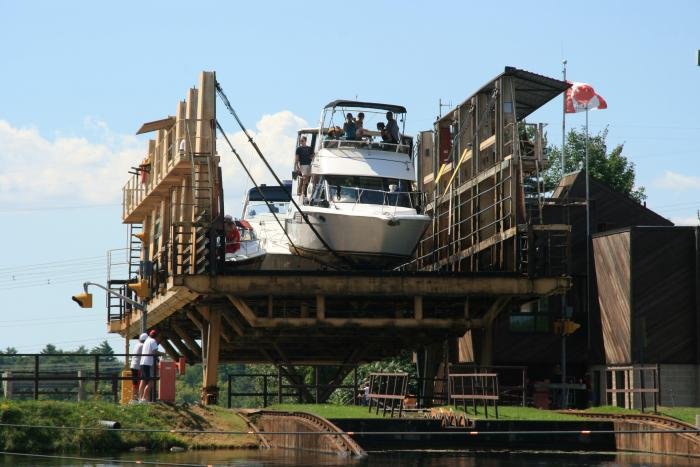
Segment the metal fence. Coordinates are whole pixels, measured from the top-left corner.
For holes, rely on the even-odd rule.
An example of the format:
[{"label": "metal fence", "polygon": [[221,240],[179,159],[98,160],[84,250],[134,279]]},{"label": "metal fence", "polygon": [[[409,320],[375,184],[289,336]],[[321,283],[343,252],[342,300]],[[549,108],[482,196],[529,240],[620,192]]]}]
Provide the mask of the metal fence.
[{"label": "metal fence", "polygon": [[[117,357],[127,357],[127,354],[93,354],[65,353],[43,354],[0,354],[0,380],[2,384],[2,396],[7,399],[40,399],[69,400],[106,399],[119,403],[120,382],[127,381],[131,384],[131,376],[123,376],[124,362]],[[160,378],[155,375],[152,380],[156,381]],[[152,388],[155,392],[155,383]]]}]

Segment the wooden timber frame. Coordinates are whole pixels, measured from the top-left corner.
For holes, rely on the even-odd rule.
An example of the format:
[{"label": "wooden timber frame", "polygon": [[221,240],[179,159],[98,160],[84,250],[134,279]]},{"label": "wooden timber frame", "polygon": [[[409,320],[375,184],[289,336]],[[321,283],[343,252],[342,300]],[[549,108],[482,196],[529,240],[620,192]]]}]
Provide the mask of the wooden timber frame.
[{"label": "wooden timber frame", "polygon": [[[242,271],[231,275],[182,275],[169,277],[165,292],[149,300],[148,324],[158,329],[163,346],[174,359],[183,356],[190,362],[203,362],[205,366],[204,402],[214,402],[218,393],[216,369],[218,362],[273,363],[293,382],[303,382],[295,367],[299,365],[337,365],[337,371],[327,376],[322,384],[339,385],[354,365],[393,356],[403,349],[416,349],[461,336],[468,330],[485,328],[493,320],[494,310],[501,310],[504,303],[529,301],[536,297],[562,293],[570,287],[570,279],[565,277],[530,278],[518,275],[465,274],[448,273],[286,271]],[[140,316],[136,315],[131,321],[111,321],[109,331],[132,337],[138,333]]]},{"label": "wooden timber frame", "polygon": [[426,212],[434,218],[418,248],[417,268],[423,270],[482,271],[520,272],[530,274],[565,274],[567,249],[570,226],[562,224],[552,225],[542,224],[542,198],[541,173],[548,164],[544,153],[543,124],[526,124],[524,118],[568,88],[568,83],[510,67],[506,67],[505,71],[481,88],[478,92],[437,120],[434,131],[422,132],[419,137],[418,178],[422,190],[428,197]]},{"label": "wooden timber frame", "polygon": [[[570,286],[570,278],[560,275],[526,275],[519,272],[468,272],[460,268],[446,268],[442,271],[342,271],[308,270],[292,263],[301,258],[289,254],[278,270],[245,270],[225,267],[221,260],[224,210],[215,134],[215,73],[202,72],[198,89],[190,89],[186,100],[177,104],[176,115],[144,124],[138,133],[157,131],[157,138],[149,142],[146,158],[136,167],[123,191],[123,222],[130,225],[130,254],[129,277],[110,284],[114,289],[132,297],[128,282],[146,283],[148,289],[137,297],[147,304],[146,325],[157,330],[161,346],[174,360],[184,356],[188,363],[203,363],[202,401],[207,404],[218,402],[217,369],[220,362],[273,363],[292,384],[303,386],[304,378],[297,367],[301,365],[329,366],[320,383],[330,388],[339,385],[355,365],[396,355],[403,350],[426,349],[463,335],[471,329],[485,329],[487,354],[493,321],[502,310],[548,295],[564,293]],[[121,303],[118,313],[108,313],[109,330],[130,339],[138,337],[144,316]],[[516,227],[515,222],[504,221],[494,233],[505,233]],[[324,400],[332,393],[332,388],[322,395]]]}]

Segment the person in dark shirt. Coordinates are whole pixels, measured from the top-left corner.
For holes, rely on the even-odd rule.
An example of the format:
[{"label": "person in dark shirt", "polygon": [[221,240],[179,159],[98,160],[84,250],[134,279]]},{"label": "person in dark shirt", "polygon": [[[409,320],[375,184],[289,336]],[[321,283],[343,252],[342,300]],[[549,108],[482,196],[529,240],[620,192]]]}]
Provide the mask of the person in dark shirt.
[{"label": "person in dark shirt", "polygon": [[389,136],[389,142],[395,144],[399,144],[399,129],[398,124],[394,118],[392,112],[388,111],[386,114],[387,121],[386,126],[386,130]]},{"label": "person in dark shirt", "polygon": [[307,138],[303,135],[300,139],[300,146],[296,148],[295,159],[295,171],[299,172],[301,176],[301,179],[298,185],[297,195],[305,194],[310,177],[310,168],[313,157],[313,149],[309,146],[307,146]]},{"label": "person in dark shirt", "polygon": [[345,135],[346,140],[356,140],[357,127],[353,116],[351,112],[346,115],[346,121],[343,128]]}]

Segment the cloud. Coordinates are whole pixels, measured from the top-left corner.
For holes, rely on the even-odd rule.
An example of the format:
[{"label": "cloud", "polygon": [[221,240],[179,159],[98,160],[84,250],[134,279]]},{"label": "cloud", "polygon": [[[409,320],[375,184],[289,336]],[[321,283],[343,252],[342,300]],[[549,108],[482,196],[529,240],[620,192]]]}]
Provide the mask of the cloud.
[{"label": "cloud", "polygon": [[0,204],[14,207],[47,207],[65,204],[95,204],[120,202],[121,186],[126,182],[128,169],[143,151],[143,143],[130,136],[113,135],[103,123],[103,135],[100,142],[92,142],[84,137],[57,136],[52,140],[42,136],[36,128],[16,128],[6,121],[0,119],[0,199]]},{"label": "cloud", "polygon": [[654,186],[676,191],[682,191],[696,189],[700,189],[700,177],[689,176],[666,170],[662,177],[656,179],[652,182]]},{"label": "cloud", "polygon": [[670,219],[675,225],[680,226],[696,226],[700,225],[700,221],[697,216],[690,216],[688,217],[673,217]]},{"label": "cloud", "polygon": [[[121,135],[110,130],[107,123],[88,117],[84,120],[83,137],[57,135],[53,138],[45,137],[35,128],[18,128],[0,119],[0,206],[19,208],[53,207],[70,205],[120,203],[123,187],[129,178],[129,167],[139,164],[147,149],[147,142],[131,135]],[[297,131],[308,123],[288,110],[263,116],[249,132],[281,179],[290,179]],[[228,212],[237,215],[245,192],[252,184],[224,140],[220,137],[217,143],[220,157]],[[243,132],[239,131],[228,135],[233,145],[253,174],[258,183],[274,183],[274,179],[252,148]]]},{"label": "cloud", "polygon": [[[258,146],[268,162],[281,180],[290,179],[294,160],[294,151],[296,144],[296,136],[298,129],[309,126],[306,121],[287,110],[264,116],[256,123],[255,130],[247,130]],[[242,208],[242,202],[246,191],[254,186],[223,138],[219,137],[217,144],[218,153],[221,157],[221,162],[226,208],[226,212],[238,217]],[[276,184],[275,180],[250,144],[242,130],[227,135],[237,153],[239,154],[257,183]]]}]

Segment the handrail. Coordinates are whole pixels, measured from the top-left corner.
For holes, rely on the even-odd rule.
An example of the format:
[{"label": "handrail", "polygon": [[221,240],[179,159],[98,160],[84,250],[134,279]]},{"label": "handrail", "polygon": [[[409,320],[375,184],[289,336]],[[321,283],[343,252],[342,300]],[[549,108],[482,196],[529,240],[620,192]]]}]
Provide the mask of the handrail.
[{"label": "handrail", "polygon": [[[328,191],[327,195],[332,202],[337,203],[343,203],[366,204],[379,205],[393,207],[411,207],[424,206],[419,201],[425,202],[425,193],[418,191],[391,191],[365,188],[354,186],[349,186],[330,184],[328,180],[324,180],[325,187]],[[338,195],[331,196],[330,189],[334,189],[339,193],[344,189],[357,191],[357,195],[353,201],[342,201]],[[367,203],[361,202],[362,196],[365,192],[383,194],[383,203]],[[399,206],[398,201],[403,196],[409,200],[409,206]],[[390,205],[389,201],[391,195],[395,195],[395,203]],[[420,198],[418,203],[415,202],[415,197]]]},{"label": "handrail", "polygon": [[410,155],[410,151],[411,145],[399,143],[392,143],[388,142],[357,139],[356,140],[344,139],[332,139],[327,137],[323,139],[322,144],[323,148],[332,149],[353,148],[378,149],[385,152],[392,152]]}]

